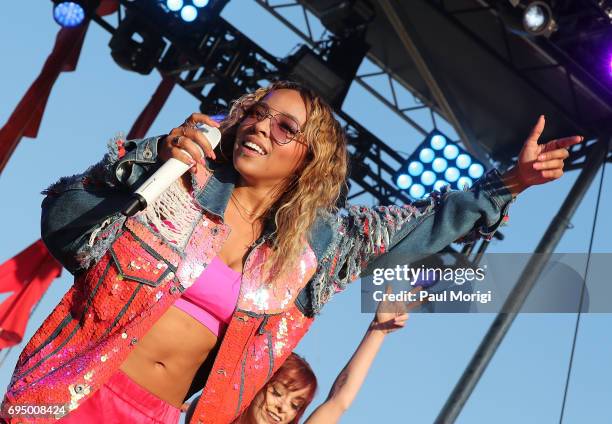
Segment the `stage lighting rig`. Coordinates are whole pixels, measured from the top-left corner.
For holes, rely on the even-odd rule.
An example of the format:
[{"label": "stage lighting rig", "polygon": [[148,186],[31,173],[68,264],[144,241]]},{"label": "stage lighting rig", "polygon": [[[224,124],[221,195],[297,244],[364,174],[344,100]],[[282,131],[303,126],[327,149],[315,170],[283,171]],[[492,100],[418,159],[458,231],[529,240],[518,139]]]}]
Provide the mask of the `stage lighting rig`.
[{"label": "stage lighting rig", "polygon": [[358,69],[369,48],[365,41],[363,31],[341,38],[333,36],[320,44],[319,52],[315,52],[305,45],[301,46],[296,52],[285,59],[290,77],[301,81],[314,89],[324,97],[326,101],[336,109],[340,109]]},{"label": "stage lighting rig", "polygon": [[449,185],[454,189],[463,189],[472,185],[474,181],[481,177],[485,171],[485,167],[458,144],[452,141],[439,131],[433,130],[396,173],[395,178],[396,185],[403,190],[407,190],[410,197],[414,199],[420,199],[433,190],[441,190],[444,186]]},{"label": "stage lighting rig", "polygon": [[193,1],[175,0],[165,0],[165,4],[169,11],[177,13],[183,21],[187,22],[191,22],[195,21],[201,11],[199,10],[207,6],[209,2],[208,0],[197,0]]},{"label": "stage lighting rig", "polygon": [[370,48],[365,39],[368,26],[375,18],[375,9],[369,0],[341,0],[333,2],[324,2],[327,6],[319,10],[319,17],[324,27],[333,33],[323,40],[319,41],[317,47],[313,50],[306,46],[302,46],[296,53],[286,58],[290,77],[299,80],[312,87],[317,91],[336,109],[340,108],[361,63]]},{"label": "stage lighting rig", "polygon": [[369,23],[373,21],[376,15],[374,6],[368,0],[342,0],[320,11],[319,18],[324,26],[338,36],[343,37],[347,37],[356,32],[362,32],[366,30]]},{"label": "stage lighting rig", "polygon": [[151,24],[146,19],[130,10],[128,10],[125,17],[118,26],[109,43],[111,50],[111,55],[117,64],[124,69],[136,72],[145,75],[150,73],[156,66],[166,45],[165,41],[156,29],[151,27]]},{"label": "stage lighting rig", "polygon": [[75,0],[71,1],[53,0],[53,16],[55,21],[62,27],[69,28],[80,26],[91,13],[91,12],[95,10],[99,3],[99,0]]},{"label": "stage lighting rig", "polygon": [[303,44],[296,53],[287,58],[287,62],[290,78],[298,80],[313,88],[317,92],[325,98],[330,104],[335,105],[341,104],[344,98],[343,94],[347,89],[347,83],[341,76],[336,73],[315,53],[307,46]]},{"label": "stage lighting rig", "polygon": [[217,16],[228,0],[156,0],[156,1],[166,13],[170,14],[181,21],[184,24],[197,24],[198,22],[202,23],[208,20],[212,16]]}]

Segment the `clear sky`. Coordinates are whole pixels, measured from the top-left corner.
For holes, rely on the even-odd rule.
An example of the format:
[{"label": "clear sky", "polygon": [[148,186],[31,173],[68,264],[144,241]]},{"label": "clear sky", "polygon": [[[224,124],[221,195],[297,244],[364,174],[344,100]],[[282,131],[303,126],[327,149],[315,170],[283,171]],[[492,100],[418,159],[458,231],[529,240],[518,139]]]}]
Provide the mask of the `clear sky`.
[{"label": "clear sky", "polygon": [[[120,69],[112,60],[108,47],[109,35],[95,24],[90,27],[77,70],[59,77],[49,101],[37,140],[23,139],[0,177],[1,209],[0,264],[40,237],[40,191],[60,177],[78,173],[103,157],[107,140],[119,131],[127,132],[161,79],[156,72],[146,77]],[[432,423],[494,317],[490,315],[412,314],[405,329],[388,336],[359,395],[342,420],[347,423],[398,422],[425,424]],[[462,424],[487,423],[558,423],[576,316],[572,314],[531,314],[518,317],[457,421]],[[51,16],[51,1],[3,2],[0,18],[0,126],[4,123],[41,68],[52,47],[58,28]],[[612,318],[609,314],[585,314],[581,320],[563,423],[612,423],[612,340],[610,333]],[[322,402],[335,378],[357,346],[373,315],[360,313],[359,280],[328,304],[296,350],[311,363],[321,386],[312,406]],[[559,181],[525,191],[511,208],[509,225],[502,229],[507,239],[492,242],[488,252],[532,252],[578,174],[570,171]],[[353,86],[343,109],[384,141],[400,151],[411,152],[423,139],[359,87]],[[286,56],[299,40],[251,0],[232,0],[223,12],[223,16],[276,56]],[[599,179],[599,173],[556,251],[561,252],[587,252]],[[153,135],[168,132],[199,107],[195,99],[177,86],[149,133]],[[608,165],[593,252],[612,252],[611,196],[612,170]],[[73,282],[67,271],[52,285],[31,318],[25,340],[27,341]],[[0,390],[4,393],[22,345],[12,350],[0,371]],[[374,205],[372,197],[359,197],[353,202]],[[420,124],[431,130],[431,121],[422,118]]]}]

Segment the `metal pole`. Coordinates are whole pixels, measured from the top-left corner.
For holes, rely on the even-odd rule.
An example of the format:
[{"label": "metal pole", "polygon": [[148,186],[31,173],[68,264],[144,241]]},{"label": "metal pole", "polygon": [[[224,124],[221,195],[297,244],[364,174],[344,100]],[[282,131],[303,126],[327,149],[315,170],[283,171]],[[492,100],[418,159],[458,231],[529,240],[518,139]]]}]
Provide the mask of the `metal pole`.
[{"label": "metal pole", "polygon": [[586,160],[582,170],[557,214],[553,219],[543,236],[535,251],[535,255],[530,259],[503,306],[502,311],[512,312],[500,312],[494,320],[446,402],[435,421],[436,424],[449,424],[455,421],[508,330],[532,288],[536,282],[565,231],[570,220],[583,198],[601,165],[604,165],[608,150],[609,137],[603,137],[598,140],[591,153]]}]

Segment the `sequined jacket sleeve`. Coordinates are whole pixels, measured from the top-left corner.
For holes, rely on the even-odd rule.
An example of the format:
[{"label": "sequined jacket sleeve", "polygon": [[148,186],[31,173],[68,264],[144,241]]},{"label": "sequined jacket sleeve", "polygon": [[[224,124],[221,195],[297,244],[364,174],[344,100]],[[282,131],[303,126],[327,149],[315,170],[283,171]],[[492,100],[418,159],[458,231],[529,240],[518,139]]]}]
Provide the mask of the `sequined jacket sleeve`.
[{"label": "sequined jacket sleeve", "polygon": [[[100,162],[96,163],[80,174],[61,178],[42,192],[45,196],[42,202],[41,221],[41,236],[50,252],[73,274],[87,268],[103,255],[111,240],[113,233],[124,220],[120,211],[128,199],[130,194],[155,168],[157,157],[157,143],[160,137],[155,137],[126,141],[119,137],[115,137],[108,143],[108,151]],[[95,244],[91,243],[92,234],[103,241]]]},{"label": "sequined jacket sleeve", "polygon": [[318,279],[313,291],[314,310],[317,314],[324,304],[336,293],[345,289],[347,284],[359,278],[371,275],[376,268],[389,268],[410,263],[441,250],[452,242],[471,243],[480,238],[491,239],[493,235],[506,220],[509,207],[513,200],[511,193],[503,183],[499,171],[493,169],[480,178],[469,190],[453,190],[435,191],[428,198],[408,204],[370,207],[354,205],[336,217],[333,240],[324,258],[324,275]]}]

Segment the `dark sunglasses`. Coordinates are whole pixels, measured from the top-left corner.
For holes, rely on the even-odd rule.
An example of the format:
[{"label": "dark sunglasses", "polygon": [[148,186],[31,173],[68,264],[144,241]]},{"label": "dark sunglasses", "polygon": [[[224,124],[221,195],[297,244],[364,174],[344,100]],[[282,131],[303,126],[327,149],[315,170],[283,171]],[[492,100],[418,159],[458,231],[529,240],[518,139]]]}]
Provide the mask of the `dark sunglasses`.
[{"label": "dark sunglasses", "polygon": [[[287,144],[294,140],[299,143],[306,145],[303,141],[299,140],[299,136],[303,134],[297,121],[290,116],[281,112],[275,110],[265,103],[259,102],[247,108],[243,120],[244,125],[262,121],[269,117],[271,120],[271,135],[275,142],[282,145]],[[273,115],[270,110],[273,110],[278,113]]]}]

